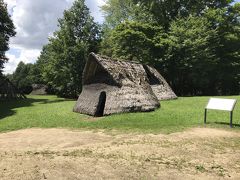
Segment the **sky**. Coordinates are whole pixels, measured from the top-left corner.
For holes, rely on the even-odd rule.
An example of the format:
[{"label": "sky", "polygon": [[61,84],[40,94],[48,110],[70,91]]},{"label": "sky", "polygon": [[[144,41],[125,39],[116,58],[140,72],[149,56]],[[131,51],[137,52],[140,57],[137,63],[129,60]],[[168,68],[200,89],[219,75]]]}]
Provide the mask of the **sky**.
[{"label": "sky", "polygon": [[[10,39],[10,50],[5,54],[9,59],[8,63],[5,64],[4,73],[5,74],[14,72],[19,62],[22,61],[25,63],[32,63],[36,62],[37,58],[40,54],[41,50],[44,45],[48,43],[48,38],[57,28],[58,23],[57,19],[63,17],[63,10],[70,8],[74,0],[4,0],[4,2],[8,4],[8,10],[12,17],[13,22],[16,28],[16,37]],[[103,16],[101,12],[99,7],[103,5],[105,0],[86,0],[86,3],[90,10],[92,15],[97,22],[102,23],[103,21]],[[236,0],[236,2],[240,2],[240,0]]]},{"label": "sky", "polygon": [[[74,0],[3,0],[8,6],[8,11],[11,15],[11,17],[16,28],[17,33],[15,37],[11,38],[10,43],[10,50],[6,52],[6,55],[9,59],[8,63],[5,64],[4,73],[5,74],[14,72],[19,62],[22,61],[25,63],[32,63],[36,62],[37,58],[40,54],[41,50],[44,45],[48,43],[48,38],[57,28],[58,21],[57,20],[63,16],[63,10],[70,8]],[[86,5],[89,7],[91,14],[97,22],[102,23],[103,21],[103,16],[101,12],[99,7],[104,4],[104,0],[86,0]]]}]

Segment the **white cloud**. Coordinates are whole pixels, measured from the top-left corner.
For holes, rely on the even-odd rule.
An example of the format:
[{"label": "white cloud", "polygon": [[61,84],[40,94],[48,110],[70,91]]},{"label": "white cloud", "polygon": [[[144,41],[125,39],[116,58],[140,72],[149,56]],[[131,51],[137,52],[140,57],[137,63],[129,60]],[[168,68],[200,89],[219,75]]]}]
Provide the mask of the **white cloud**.
[{"label": "white cloud", "polygon": [[5,74],[11,74],[16,68],[20,61],[23,61],[25,63],[33,63],[33,61],[35,61],[40,54],[40,51],[42,50],[34,49],[25,49],[21,48],[20,53],[19,55],[15,55],[17,54],[7,52],[6,55],[9,59],[8,63],[5,64],[4,73]]},{"label": "white cloud", "polygon": [[8,63],[5,64],[4,73],[5,74],[9,74],[13,72],[13,67],[16,67],[19,62],[18,63],[18,59],[15,55],[7,53],[6,54],[9,59]]},{"label": "white cloud", "polygon": [[12,9],[16,6],[17,2],[16,1],[18,0],[5,0],[3,1],[7,3],[7,7],[9,12],[12,13]]},{"label": "white cloud", "polygon": [[16,27],[17,35],[16,37],[12,39],[11,43],[15,46],[20,47],[31,49],[40,49],[43,45],[47,43],[47,38],[53,31],[57,29],[57,19],[62,16],[63,12],[66,8],[70,7],[71,3],[70,3],[65,0],[54,0],[54,2],[49,0],[17,0],[16,5],[13,9],[12,19]]},{"label": "white cloud", "polygon": [[[13,21],[16,28],[17,33],[16,37],[12,38],[10,44],[11,50],[15,50],[7,53],[7,57],[9,57],[9,62],[5,64],[4,73],[12,73],[15,69],[17,65],[20,61],[27,63],[34,63],[39,55],[43,45],[47,44],[49,36],[57,29],[58,19],[63,16],[63,11],[71,6],[74,0],[53,0],[55,1],[47,0],[4,0],[8,5],[8,10],[12,16]],[[99,10],[99,7],[104,4],[104,0],[86,0],[86,3],[95,19],[97,21],[101,23],[103,19],[102,15]],[[17,50],[20,51],[20,55],[17,55],[13,52]]]},{"label": "white cloud", "polygon": [[105,4],[105,0],[86,0],[86,4],[89,8],[91,12],[91,14],[97,22],[102,23],[104,19],[102,13],[100,11],[100,7],[104,5]]}]

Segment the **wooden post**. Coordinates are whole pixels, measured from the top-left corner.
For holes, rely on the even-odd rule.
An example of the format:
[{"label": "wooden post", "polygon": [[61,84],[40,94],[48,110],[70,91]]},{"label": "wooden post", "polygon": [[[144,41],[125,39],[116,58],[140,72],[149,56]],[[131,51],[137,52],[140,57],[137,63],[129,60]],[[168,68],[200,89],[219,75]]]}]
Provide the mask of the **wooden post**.
[{"label": "wooden post", "polygon": [[204,120],[204,124],[206,124],[207,116],[207,109],[205,107]]},{"label": "wooden post", "polygon": [[230,128],[232,128],[232,121],[233,115],[233,111],[231,111],[230,114]]}]

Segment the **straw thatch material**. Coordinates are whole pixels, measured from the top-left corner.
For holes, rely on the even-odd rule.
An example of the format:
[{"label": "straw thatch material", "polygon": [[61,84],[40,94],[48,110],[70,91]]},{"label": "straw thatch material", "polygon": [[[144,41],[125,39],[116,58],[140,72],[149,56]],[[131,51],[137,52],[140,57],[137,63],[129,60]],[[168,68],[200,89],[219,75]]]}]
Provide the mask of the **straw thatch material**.
[{"label": "straw thatch material", "polygon": [[46,95],[47,93],[47,88],[49,87],[43,84],[33,84],[32,87],[33,90],[32,91],[30,94],[33,95]]},{"label": "straw thatch material", "polygon": [[[127,112],[148,111],[152,111],[160,107],[160,104],[158,98],[154,93],[152,88],[149,82],[148,75],[146,71],[147,68],[151,72],[150,76],[156,74],[155,80],[159,78],[156,73],[151,67],[147,66],[143,66],[142,64],[125,61],[113,60],[107,57],[98,55],[91,53],[85,67],[83,74],[83,89],[73,110],[80,113],[96,116],[109,115],[109,114]],[[156,86],[153,82],[153,86],[157,87],[153,90],[158,92],[161,86],[162,89],[163,84]]]},{"label": "straw thatch material", "polygon": [[19,99],[24,99],[27,97],[19,91],[8,78],[5,77],[0,74],[0,100],[18,99],[21,98]]},{"label": "straw thatch material", "polygon": [[158,100],[166,100],[177,99],[177,97],[175,93],[173,91],[169,85],[159,72],[154,68],[149,66],[143,65],[148,76],[149,82],[154,93],[157,96]]}]

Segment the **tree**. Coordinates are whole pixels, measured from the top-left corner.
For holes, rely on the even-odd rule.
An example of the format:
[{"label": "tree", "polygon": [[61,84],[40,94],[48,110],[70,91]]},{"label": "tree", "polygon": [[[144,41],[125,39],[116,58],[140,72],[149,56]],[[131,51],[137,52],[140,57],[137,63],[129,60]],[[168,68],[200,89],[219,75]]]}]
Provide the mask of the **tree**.
[{"label": "tree", "polygon": [[175,91],[180,95],[211,95],[216,94],[217,79],[216,72],[219,59],[216,54],[217,48],[219,44],[219,40],[217,30],[211,29],[211,25],[206,18],[191,16],[187,18],[181,18],[177,19],[171,23],[170,27],[170,31],[166,42],[167,50],[164,55],[163,61],[159,64],[164,73],[166,77],[172,85]]},{"label": "tree", "polygon": [[33,79],[31,75],[32,67],[33,69],[33,64],[25,64],[25,63],[21,61],[18,65],[14,73],[10,76],[9,77],[13,84],[19,89],[21,93],[26,94],[27,94],[31,93],[32,89]]},{"label": "tree", "polygon": [[[147,22],[145,19],[132,19],[129,15],[127,20],[122,18],[124,14],[121,10],[117,13],[109,13],[110,18],[116,19],[117,25],[107,31],[107,37],[104,36],[102,50],[104,54],[117,57],[135,60],[155,66],[164,75],[176,92],[180,95],[222,95],[239,94],[240,90],[240,8],[240,4],[236,3],[232,5],[233,0],[218,0],[196,1],[183,0],[175,1],[152,0],[148,1],[137,0],[133,0],[135,7],[144,7],[145,14],[151,14]],[[132,14],[136,15],[133,8]],[[121,16],[114,16],[119,14]]]},{"label": "tree", "polygon": [[169,33],[165,33],[163,29],[159,26],[146,23],[134,22],[126,22],[119,25],[112,31],[110,38],[111,39],[110,44],[112,52],[112,56],[135,61],[139,61],[142,63],[152,65],[161,71],[165,76],[177,93],[181,95],[210,94],[216,91],[215,84],[216,86],[214,73],[216,72],[218,60],[216,53],[217,46],[219,42],[216,30],[211,29],[211,25],[206,18],[194,17],[193,16],[188,18],[180,18],[172,22],[171,24]]},{"label": "tree", "polygon": [[82,76],[83,69],[85,65],[86,60],[90,52],[97,52],[99,47],[101,36],[99,25],[95,23],[90,15],[89,9],[86,6],[84,0],[76,0],[73,5],[70,9],[65,11],[63,18],[59,20],[59,30],[54,33],[54,37],[50,38],[49,44],[44,47],[38,60],[40,62],[44,64],[42,67],[42,72],[43,80],[49,84],[55,91],[59,96],[66,97],[76,97],[81,92]]},{"label": "tree", "polygon": [[149,22],[149,21],[153,22],[153,18],[151,16],[144,8],[145,7],[141,7],[133,2],[133,0],[107,0],[105,5],[102,6],[101,9],[104,15],[105,19],[105,21],[103,25],[103,39],[101,43],[101,53],[105,55],[112,56],[111,45],[111,39],[109,38],[111,35],[111,31],[120,24],[128,21],[145,22]]},{"label": "tree", "polygon": [[105,18],[105,23],[104,23],[108,28],[112,29],[121,23],[127,21],[137,21],[148,22],[149,20],[153,21],[153,20],[151,16],[144,8],[145,7],[140,7],[139,5],[134,3],[133,0],[107,0],[105,4],[101,8]]},{"label": "tree", "polygon": [[7,10],[7,5],[2,1],[4,0],[0,0],[0,74],[2,73],[3,65],[6,61],[7,63],[7,57],[6,59],[5,52],[9,49],[8,44],[9,46],[9,40],[11,36],[12,38],[16,34],[14,30],[15,28],[13,23]]},{"label": "tree", "polygon": [[110,43],[111,48],[112,52],[112,56],[129,60],[138,61],[142,63],[154,65],[158,63],[159,60],[164,52],[164,45],[162,44],[165,40],[167,35],[161,27],[152,24],[136,22],[132,21],[128,21],[118,25],[112,32],[110,38],[112,43]]},{"label": "tree", "polygon": [[211,27],[217,29],[218,33],[219,42],[216,54],[219,59],[218,69],[217,70],[218,74],[219,90],[219,94],[239,94],[240,90],[240,32],[240,3],[237,3],[232,6],[226,8],[218,9],[209,9],[205,15],[205,16],[211,24]]},{"label": "tree", "polygon": [[133,0],[134,2],[140,6],[145,8],[154,18],[158,23],[166,29],[168,29],[171,22],[177,18],[181,17],[185,18],[189,16],[190,15],[200,16],[205,13],[204,12],[210,8],[212,9],[216,9],[223,8],[229,6],[234,1],[232,0],[210,0],[200,1],[178,0],[147,0],[149,1],[141,0]]}]

